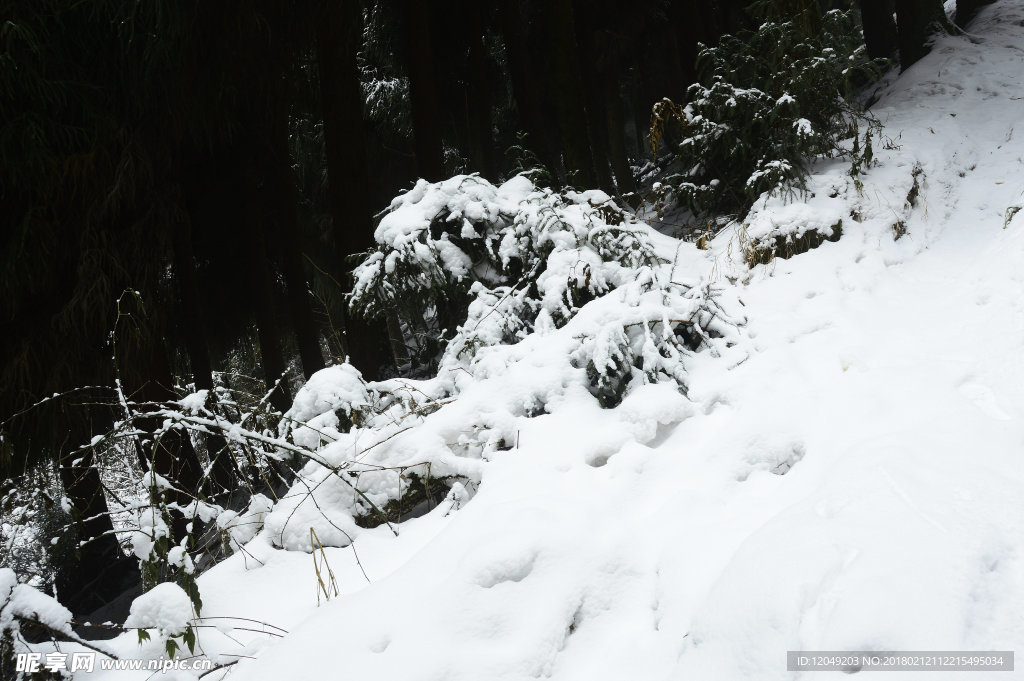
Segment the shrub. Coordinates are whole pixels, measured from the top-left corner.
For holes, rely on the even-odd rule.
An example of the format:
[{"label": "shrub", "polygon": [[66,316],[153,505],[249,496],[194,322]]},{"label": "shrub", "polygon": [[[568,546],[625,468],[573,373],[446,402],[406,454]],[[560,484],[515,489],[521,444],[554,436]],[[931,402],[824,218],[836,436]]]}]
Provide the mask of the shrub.
[{"label": "shrub", "polygon": [[866,59],[861,32],[852,11],[831,10],[813,22],[802,20],[803,14],[788,21],[766,21],[756,30],[722,37],[718,47],[701,46],[698,59],[703,81],[690,86],[685,107],[666,99],[655,105],[650,139],[656,154],[665,136],[667,125],[674,121],[682,127],[681,140],[675,147],[677,172],[666,178],[666,187],[681,204],[698,216],[746,211],[764,192],[793,191],[803,187],[811,160],[820,157],[854,157],[855,164],[864,151],[849,139],[857,137],[858,123],[866,118],[851,96],[854,81],[879,72],[883,63]]},{"label": "shrub", "polygon": [[482,329],[463,339],[464,345],[510,342],[523,337],[542,308],[546,308],[557,327],[565,323],[582,305],[623,283],[631,268],[654,263],[654,255],[638,227],[602,192],[559,192],[538,188],[523,174],[498,187],[473,174],[431,184],[421,179],[413,189],[394,200],[375,233],[377,247],[365,254],[355,270],[355,282],[350,305],[355,313],[374,319],[395,313],[401,319],[412,347],[413,367],[435,368],[445,344],[454,337],[458,326],[471,316],[471,305],[501,308],[499,329],[491,322],[485,328],[499,337],[485,337]]},{"label": "shrub", "polygon": [[719,291],[706,282],[685,279],[672,261],[679,245],[616,207],[604,192],[551,191],[520,175],[499,186],[471,174],[433,183],[423,181],[393,201],[375,233],[377,245],[357,264],[350,302],[355,312],[372,317],[398,316],[426,377],[366,382],[348,365],[321,370],[301,389],[276,441],[283,450],[300,450],[308,462],[263,521],[269,542],[286,549],[312,551],[319,546],[349,546],[368,528],[393,524],[442,505],[450,511],[465,503],[482,481],[483,461],[518,447],[521,421],[588,403],[611,409],[644,389],[671,404],[686,404],[686,371],[698,350],[714,355],[740,342],[736,321],[718,304]]},{"label": "shrub", "polygon": [[401,315],[406,328],[446,340],[444,349],[416,339],[413,344],[422,351],[420,362],[451,367],[459,364],[470,371],[483,347],[518,343],[536,330],[565,327],[589,303],[617,289],[633,303],[597,323],[579,322],[581,343],[573,352],[573,362],[587,371],[592,392],[604,406],[615,406],[631,385],[667,379],[683,384],[681,356],[703,345],[709,334],[718,333],[711,290],[669,280],[651,242],[653,230],[624,213],[602,192],[555,191],[538,188],[522,174],[498,187],[476,176],[460,176],[433,185],[421,180],[411,191],[395,199],[376,232],[377,245],[355,270],[356,283],[351,298],[352,309],[366,316]]}]

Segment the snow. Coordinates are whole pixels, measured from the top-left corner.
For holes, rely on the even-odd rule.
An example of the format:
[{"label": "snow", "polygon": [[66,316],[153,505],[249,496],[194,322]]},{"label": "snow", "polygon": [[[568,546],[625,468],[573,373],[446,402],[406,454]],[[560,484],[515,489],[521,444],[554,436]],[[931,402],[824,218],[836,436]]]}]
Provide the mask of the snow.
[{"label": "snow", "polygon": [[[154,507],[147,507],[140,510],[137,514],[137,528],[130,536],[133,554],[141,560],[149,560],[157,542],[162,538],[170,536],[170,530],[165,522],[158,509]],[[159,475],[154,477],[162,480]]]},{"label": "snow", "polygon": [[804,118],[801,118],[794,122],[794,127],[796,127],[801,135],[805,137],[811,137],[815,134],[811,122]]},{"label": "snow", "polygon": [[[622,279],[559,328],[546,305],[530,333],[514,345],[489,344],[433,382],[369,384],[343,366],[316,376],[297,398],[293,418],[331,433],[310,438],[322,460],[304,467],[299,485],[270,508],[261,501],[247,511],[264,531],[237,538],[241,550],[199,578],[205,620],[218,626],[200,629],[197,650],[220,662],[241,661],[205,678],[253,681],[331,676],[445,681],[550,678],[559,681],[618,679],[831,679],[835,673],[786,672],[787,650],[1024,650],[1024,347],[1024,218],[1006,211],[1024,202],[1024,136],[1017,132],[1024,81],[1024,7],[1005,0],[983,9],[967,37],[942,38],[929,56],[887,84],[873,111],[883,125],[872,166],[855,183],[838,160],[820,163],[804,197],[765,197],[744,223],[731,225],[703,250],[662,237],[651,242],[664,263],[650,275],[694,284],[671,297]],[[680,357],[685,393],[663,379],[635,383],[615,408],[601,408],[571,357],[582,353],[598,367],[612,364],[623,324],[688,312],[711,283],[730,321],[704,350]],[[503,219],[530,190],[520,178],[498,188],[461,177],[472,193],[440,192],[421,182],[383,220],[377,238],[412,245],[430,210],[472,219]],[[355,525],[353,471],[369,497],[383,503],[403,482],[399,470],[427,462],[434,475],[455,477],[448,495],[422,516],[372,528]],[[410,403],[434,410],[387,426],[340,431],[336,415],[397,392],[403,384]],[[756,241],[829,229],[842,219],[842,237],[804,254],[748,268],[742,251]],[[319,605],[309,528],[314,527],[341,595]],[[133,632],[110,642],[123,657],[140,654]],[[145,595],[137,617],[156,616],[163,597]],[[910,670],[885,675],[894,681],[926,677]],[[184,622],[181,595],[167,626]],[[557,271],[582,263],[601,268],[583,255]],[[967,672],[956,679],[994,678]]]},{"label": "snow", "polygon": [[0,567],[0,631],[17,631],[20,627],[20,618],[42,623],[55,632],[71,633],[71,612],[55,599],[25,584],[19,584],[13,569]]},{"label": "snow", "polygon": [[130,608],[130,614],[125,623],[126,628],[156,628],[161,636],[176,636],[184,632],[193,616],[192,604],[187,593],[179,585],[169,582],[164,582],[157,585],[134,600]]},{"label": "snow", "polygon": [[349,418],[361,409],[370,405],[371,397],[359,372],[348,363],[325,368],[313,375],[297,393],[291,409],[285,414],[286,424],[293,429],[293,436],[296,443],[314,448],[339,437],[339,420],[336,412],[341,411]]},{"label": "snow", "polygon": [[265,495],[257,493],[253,495],[244,513],[240,514],[234,511],[226,510],[218,515],[216,520],[218,528],[226,532],[230,538],[232,550],[237,550],[250,541],[258,532],[264,523],[266,516],[273,507],[273,502]]},{"label": "snow", "polygon": [[176,403],[187,413],[197,414],[205,411],[205,406],[208,398],[209,390],[199,390],[186,396]]}]

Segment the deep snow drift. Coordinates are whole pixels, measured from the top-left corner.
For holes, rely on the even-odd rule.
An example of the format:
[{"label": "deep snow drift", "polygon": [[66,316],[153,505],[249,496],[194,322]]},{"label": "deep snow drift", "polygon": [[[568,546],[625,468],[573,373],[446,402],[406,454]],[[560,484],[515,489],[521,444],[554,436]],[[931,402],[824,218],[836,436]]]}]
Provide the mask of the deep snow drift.
[{"label": "deep snow drift", "polygon": [[[237,664],[205,678],[270,681],[311,678],[476,681],[495,679],[825,679],[836,674],[786,672],[787,650],[1024,650],[1024,210],[1024,130],[1024,6],[1004,1],[984,9],[967,36],[942,38],[929,56],[889,85],[873,111],[885,133],[859,191],[842,163],[820,165],[806,200],[760,204],[745,224],[729,227],[704,250],[664,238],[654,246],[687,279],[715,280],[731,313],[746,320],[728,348],[687,358],[687,397],[666,383],[640,385],[615,409],[603,409],[584,391],[565,390],[540,414],[501,425],[516,433],[516,444],[468,461],[480,485],[452,495],[427,515],[399,524],[397,538],[384,526],[360,532],[351,546],[324,549],[341,595],[319,605],[314,559],[307,552],[274,548],[273,521],[239,553],[201,577],[204,618],[197,651]],[[838,223],[843,236],[805,254],[748,269],[742,253],[753,241]],[[535,338],[524,355],[519,381],[547,380],[544,344]],[[107,644],[125,657],[160,656],[160,646],[129,633]],[[505,402],[480,384],[471,397],[476,409]],[[886,679],[922,678],[931,673],[893,672]],[[444,409],[427,418],[443,424]]]}]

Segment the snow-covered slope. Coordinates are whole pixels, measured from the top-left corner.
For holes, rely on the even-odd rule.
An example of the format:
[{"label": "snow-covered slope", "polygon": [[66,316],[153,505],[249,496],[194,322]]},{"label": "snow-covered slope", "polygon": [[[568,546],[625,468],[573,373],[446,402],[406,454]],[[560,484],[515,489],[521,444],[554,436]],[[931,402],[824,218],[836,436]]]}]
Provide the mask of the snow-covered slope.
[{"label": "snow-covered slope", "polygon": [[[687,243],[667,254],[686,275],[714,277],[742,307],[744,340],[729,357],[696,356],[688,368],[688,401],[665,384],[643,386],[612,411],[568,396],[556,409],[521,423],[517,445],[483,463],[480,489],[468,504],[447,504],[401,525],[398,538],[383,528],[363,532],[353,546],[324,550],[341,595],[319,606],[314,561],[308,553],[275,549],[263,535],[200,579],[207,626],[199,635],[204,651],[251,655],[207,679],[381,679],[411,681],[678,679],[825,679],[834,674],[786,672],[787,650],[1024,650],[1024,212],[1010,216],[1024,201],[1024,41],[1024,6],[1005,0],[983,10],[967,36],[940,39],[931,55],[890,84],[873,111],[885,127],[875,149],[879,164],[863,175],[859,192],[842,164],[821,167],[806,201],[760,205],[747,224],[724,231],[704,252]],[[799,256],[748,269],[740,251],[750,239],[833,221],[842,218],[842,238]],[[252,618],[288,630],[283,637],[243,630],[259,623],[214,618]],[[113,643],[124,655],[136,655],[134,634]],[[932,678],[933,674],[903,671],[886,679]]]}]

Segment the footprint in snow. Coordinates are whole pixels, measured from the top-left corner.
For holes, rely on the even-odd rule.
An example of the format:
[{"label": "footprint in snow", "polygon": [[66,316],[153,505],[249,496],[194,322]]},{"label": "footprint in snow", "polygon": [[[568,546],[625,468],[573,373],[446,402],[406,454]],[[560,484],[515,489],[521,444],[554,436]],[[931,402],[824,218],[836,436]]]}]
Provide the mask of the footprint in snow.
[{"label": "footprint in snow", "polygon": [[500,584],[510,582],[520,582],[530,575],[533,570],[537,555],[528,555],[510,556],[506,558],[493,561],[478,572],[474,580],[476,584],[486,589],[493,588]]},{"label": "footprint in snow", "polygon": [[746,481],[754,471],[766,471],[778,476],[785,476],[798,463],[803,459],[806,453],[804,445],[798,442],[793,442],[780,445],[769,445],[765,443],[759,443],[748,452],[744,465],[736,477],[738,481]]}]

